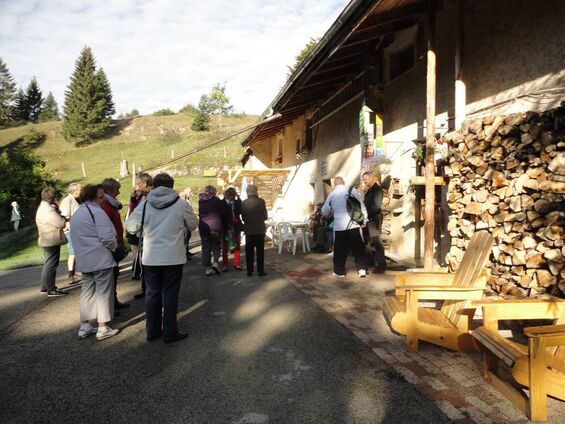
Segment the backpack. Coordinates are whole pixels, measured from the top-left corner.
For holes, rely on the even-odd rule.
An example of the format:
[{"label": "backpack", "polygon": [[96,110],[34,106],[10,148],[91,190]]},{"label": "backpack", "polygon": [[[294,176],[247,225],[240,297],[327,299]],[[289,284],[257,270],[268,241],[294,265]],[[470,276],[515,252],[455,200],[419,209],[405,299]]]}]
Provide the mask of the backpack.
[{"label": "backpack", "polygon": [[359,226],[363,225],[365,221],[365,217],[362,211],[361,203],[352,193],[353,187],[350,187],[346,198],[346,203],[347,211],[350,217],[351,222],[357,223]]}]

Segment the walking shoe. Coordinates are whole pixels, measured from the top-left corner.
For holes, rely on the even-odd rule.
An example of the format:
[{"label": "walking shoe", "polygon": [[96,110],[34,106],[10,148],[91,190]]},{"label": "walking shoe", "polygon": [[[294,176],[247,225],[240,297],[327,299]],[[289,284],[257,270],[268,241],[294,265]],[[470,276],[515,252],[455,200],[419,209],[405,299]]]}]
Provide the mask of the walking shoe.
[{"label": "walking shoe", "polygon": [[228,268],[226,267],[225,267],[221,270],[225,273],[226,272],[228,272]]},{"label": "walking shoe", "polygon": [[80,339],[84,339],[92,335],[97,333],[97,328],[92,326],[90,323],[86,323],[88,324],[81,324],[78,333],[78,338]]},{"label": "walking shoe", "polygon": [[175,342],[187,338],[188,334],[187,333],[183,333],[177,332],[171,337],[164,337],[163,341],[166,343],[166,344]]},{"label": "walking shoe", "polygon": [[239,266],[234,266],[234,269],[240,271],[244,270]]},{"label": "walking shoe", "polygon": [[365,269],[360,269],[359,271],[358,269],[358,274],[360,278],[365,278],[367,274]]},{"label": "walking shoe", "polygon": [[247,272],[247,276],[250,277],[254,274],[251,272]]},{"label": "walking shoe", "polygon": [[108,326],[103,326],[105,327],[99,327],[97,332],[96,333],[96,339],[99,341],[112,337],[119,333],[119,329],[113,329]]},{"label": "walking shoe", "polygon": [[216,274],[221,274],[221,272],[218,262],[214,262],[211,267]]},{"label": "walking shoe", "polygon": [[216,273],[212,267],[211,267],[207,268],[207,269],[205,273],[206,276],[212,276],[216,274]]},{"label": "walking shoe", "polygon": [[69,293],[64,292],[57,288],[54,289],[54,290],[47,292],[47,296],[50,297],[58,297],[65,296]]},{"label": "walking shoe", "polygon": [[120,302],[117,300],[115,300],[114,304],[114,308],[117,309],[125,309],[130,307],[130,304],[128,303],[124,303]]},{"label": "walking shoe", "polygon": [[336,274],[334,271],[332,274],[332,278],[333,277],[345,278],[345,274]]},{"label": "walking shoe", "polygon": [[384,274],[386,271],[386,267],[375,267],[373,271],[374,274]]},{"label": "walking shoe", "polygon": [[259,272],[258,275],[261,276],[265,276],[268,274],[265,272]]}]

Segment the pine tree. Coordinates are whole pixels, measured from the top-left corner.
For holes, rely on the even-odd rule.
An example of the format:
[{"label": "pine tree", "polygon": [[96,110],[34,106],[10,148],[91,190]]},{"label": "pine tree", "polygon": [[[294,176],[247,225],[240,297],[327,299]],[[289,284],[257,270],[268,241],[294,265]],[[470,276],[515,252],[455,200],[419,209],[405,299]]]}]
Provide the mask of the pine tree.
[{"label": "pine tree", "polygon": [[101,91],[100,76],[96,71],[95,59],[90,47],[84,47],[75,64],[75,69],[71,77],[70,83],[65,93],[65,98],[63,124],[63,134],[66,139],[77,143],[88,142],[102,135],[111,122],[108,118],[108,107],[106,93]]},{"label": "pine tree", "polygon": [[191,129],[194,131],[208,131],[210,128],[210,117],[207,113],[200,110],[199,109],[196,115],[191,124]]},{"label": "pine tree", "polygon": [[41,111],[43,100],[44,100],[38,82],[34,76],[31,81],[26,90],[26,94],[25,95],[26,99],[27,113],[27,120],[36,124],[39,120],[39,116]]},{"label": "pine tree", "polygon": [[16,85],[12,76],[9,71],[7,66],[0,56],[0,125],[2,126],[7,125],[11,118],[11,109],[17,94]]},{"label": "pine tree", "polygon": [[23,122],[28,120],[29,116],[29,110],[25,93],[21,87],[17,92],[14,103],[11,109],[11,120],[15,122]]},{"label": "pine tree", "polygon": [[45,99],[39,118],[41,122],[53,121],[54,120],[60,120],[59,116],[58,105],[52,93],[50,91],[48,95]]},{"label": "pine tree", "polygon": [[112,96],[111,88],[109,82],[105,73],[101,67],[96,75],[98,82],[98,89],[104,100],[105,107],[104,108],[104,114],[103,112],[104,119],[110,119],[115,113],[115,107]]}]

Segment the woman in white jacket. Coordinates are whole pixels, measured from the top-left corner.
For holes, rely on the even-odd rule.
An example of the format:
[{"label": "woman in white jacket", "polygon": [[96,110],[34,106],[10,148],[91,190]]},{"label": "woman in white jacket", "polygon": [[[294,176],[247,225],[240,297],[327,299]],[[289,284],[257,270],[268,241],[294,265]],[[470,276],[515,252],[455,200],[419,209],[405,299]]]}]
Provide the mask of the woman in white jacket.
[{"label": "woman in white jacket", "polygon": [[[83,284],[80,297],[80,314],[81,324],[77,336],[82,339],[96,333],[96,339],[102,340],[116,335],[120,330],[110,328],[107,323],[112,320],[114,313],[114,300],[113,269],[116,265],[112,252],[117,248],[117,239],[114,227],[107,215],[101,207],[105,200],[103,185],[86,185],[81,193],[82,203],[71,219],[71,227],[73,231],[73,246],[75,251],[77,271],[82,272],[82,280]],[[91,321],[98,321],[98,329],[92,325]]]}]

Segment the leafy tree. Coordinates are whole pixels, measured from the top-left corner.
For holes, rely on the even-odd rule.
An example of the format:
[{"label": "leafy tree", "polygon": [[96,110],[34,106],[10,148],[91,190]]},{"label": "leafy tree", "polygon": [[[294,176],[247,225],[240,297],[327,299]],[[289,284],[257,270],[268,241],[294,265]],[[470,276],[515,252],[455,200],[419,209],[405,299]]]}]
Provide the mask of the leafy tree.
[{"label": "leafy tree", "polygon": [[175,115],[175,112],[173,111],[169,108],[165,108],[154,112],[153,115],[156,116],[166,116]]},{"label": "leafy tree", "polygon": [[17,94],[16,85],[12,76],[9,71],[7,66],[0,56],[0,126],[8,125],[11,117],[11,110],[12,104],[15,99]]},{"label": "leafy tree", "polygon": [[105,73],[101,67],[97,72],[96,76],[98,83],[98,89],[100,93],[104,100],[104,110],[103,115],[104,119],[110,119],[115,112],[115,107],[112,96],[111,88],[109,82]]},{"label": "leafy tree", "polygon": [[233,106],[229,104],[230,100],[225,92],[226,88],[225,86],[218,83],[213,86],[209,95],[207,94],[202,95],[199,104],[199,110],[210,115],[229,115],[233,110]]},{"label": "leafy tree", "polygon": [[15,99],[13,107],[11,109],[11,119],[16,122],[23,122],[28,120],[29,116],[29,108],[28,108],[26,95],[22,89],[20,88],[17,93]]},{"label": "leafy tree", "polygon": [[50,91],[44,102],[42,109],[40,113],[39,120],[42,122],[52,121],[55,120],[59,120],[60,118],[59,116],[58,105],[52,93]]},{"label": "leafy tree", "polygon": [[125,116],[128,117],[135,117],[140,115],[139,111],[135,108],[130,111],[132,112],[130,112]]},{"label": "leafy tree", "polygon": [[26,97],[27,115],[27,120],[34,123],[38,123],[43,101],[43,96],[38,83],[34,76],[31,81],[26,90],[25,99]]},{"label": "leafy tree", "polygon": [[318,38],[310,38],[310,39],[297,56],[295,56],[295,62],[293,66],[287,66],[288,71],[287,75],[287,79],[291,77],[292,75],[309,55],[314,49],[317,45],[320,39]]},{"label": "leafy tree", "polygon": [[105,73],[96,72],[95,58],[90,47],[84,47],[75,64],[75,68],[65,94],[63,125],[63,134],[66,139],[76,143],[89,142],[98,137],[102,136],[111,123],[110,116],[113,112],[114,105],[108,103],[109,85],[104,88]]},{"label": "leafy tree", "polygon": [[191,129],[194,131],[209,131],[210,127],[210,115],[200,110],[199,109],[196,115],[191,124]]},{"label": "leafy tree", "polygon": [[40,194],[43,188],[47,186],[58,186],[58,182],[52,178],[45,169],[45,163],[32,154],[20,151],[6,149],[5,151],[0,150],[0,173],[3,177],[3,182],[0,188],[0,227],[6,228],[9,223],[9,215],[11,210],[10,203],[15,200],[19,203],[22,208],[24,220],[33,221],[34,212],[40,200]]}]

